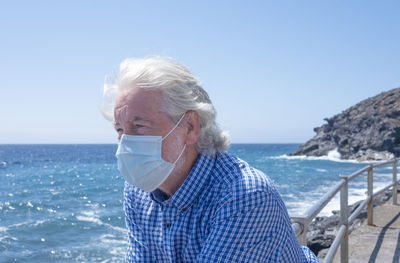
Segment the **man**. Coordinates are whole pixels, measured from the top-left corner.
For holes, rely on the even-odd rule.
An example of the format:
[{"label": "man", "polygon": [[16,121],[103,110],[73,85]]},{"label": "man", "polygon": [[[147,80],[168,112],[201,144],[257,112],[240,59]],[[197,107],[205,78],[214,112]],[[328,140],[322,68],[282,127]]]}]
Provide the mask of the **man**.
[{"label": "man", "polygon": [[153,57],[142,59],[128,59],[121,63],[114,85],[107,85],[104,94],[111,101],[103,109],[104,116],[113,119],[120,143],[117,152],[118,168],[126,180],[124,194],[124,207],[126,224],[128,231],[128,248],[126,257],[128,262],[318,262],[314,254],[306,248],[300,246],[292,229],[286,208],[277,190],[268,177],[239,159],[225,152],[229,144],[228,135],[217,126],[215,119],[216,113],[208,95],[198,82],[185,67],[169,59]]}]

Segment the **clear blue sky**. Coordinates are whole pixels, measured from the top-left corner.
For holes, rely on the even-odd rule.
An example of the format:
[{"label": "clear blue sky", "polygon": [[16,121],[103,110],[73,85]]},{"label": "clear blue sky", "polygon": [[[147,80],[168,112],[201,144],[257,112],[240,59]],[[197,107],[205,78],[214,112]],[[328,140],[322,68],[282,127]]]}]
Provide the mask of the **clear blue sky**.
[{"label": "clear blue sky", "polygon": [[275,143],[290,142],[304,142],[314,135],[313,128],[324,123],[323,118],[332,116],[366,98],[400,86],[400,1],[163,1],[2,1],[0,11],[0,143],[116,143],[116,137],[111,124],[104,119],[99,112],[104,75],[114,70],[124,58],[154,55],[169,56],[188,66],[209,93],[218,111],[218,119],[222,126],[230,131],[233,142]]}]

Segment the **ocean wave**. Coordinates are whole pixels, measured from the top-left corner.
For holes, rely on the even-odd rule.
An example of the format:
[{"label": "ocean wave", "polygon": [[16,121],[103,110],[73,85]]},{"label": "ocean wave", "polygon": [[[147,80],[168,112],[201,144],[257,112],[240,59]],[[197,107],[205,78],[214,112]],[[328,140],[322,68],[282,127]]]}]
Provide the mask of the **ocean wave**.
[{"label": "ocean wave", "polygon": [[286,154],[283,155],[267,157],[267,158],[272,159],[278,159],[297,160],[311,160],[309,161],[322,160],[336,162],[345,163],[349,163],[364,164],[362,163],[368,164],[373,163],[375,162],[367,161],[360,161],[353,159],[342,159],[337,157],[339,156],[335,155],[329,155],[314,157],[316,156],[308,156],[304,155],[294,156],[290,156]]},{"label": "ocean wave", "polygon": [[103,223],[100,219],[95,217],[81,216],[77,215],[79,216],[76,216],[77,220],[86,222],[90,222],[95,223],[100,225],[104,224]]},{"label": "ocean wave", "polygon": [[[315,204],[317,203],[319,199],[323,197],[324,193],[326,193],[331,188],[328,186],[322,186],[318,191],[311,194],[304,195],[299,198],[294,199],[285,201],[291,216],[297,216],[303,214]],[[365,200],[367,197],[367,191],[366,182],[362,182],[354,183],[353,182],[349,185],[348,204],[351,205],[359,201]],[[340,210],[340,195],[338,192],[330,201],[321,211],[317,216],[330,216],[334,213],[331,211]],[[390,183],[386,182],[374,182],[373,191],[374,193],[385,187]],[[293,196],[286,195],[283,197],[291,197]],[[301,199],[305,201],[299,202],[298,200]],[[365,184],[365,187],[359,187]]]},{"label": "ocean wave", "polygon": [[118,236],[113,235],[109,234],[104,234],[99,237],[99,241],[105,244],[112,245],[124,245],[126,244],[126,240],[124,239],[120,239],[120,237]]},{"label": "ocean wave", "polygon": [[100,219],[96,214],[94,211],[83,211],[81,214],[76,216],[76,219],[80,221],[89,222],[97,224],[102,225],[103,223]]},{"label": "ocean wave", "polygon": [[0,238],[0,242],[3,242],[3,240],[9,240],[7,241],[11,240],[14,241],[18,241],[18,238],[6,235],[1,235]]},{"label": "ocean wave", "polygon": [[113,225],[102,221],[96,213],[95,211],[84,211],[79,215],[75,216],[77,220],[85,222],[95,223],[96,224],[108,227],[108,228],[112,229],[117,232],[124,233],[126,233],[126,229],[121,227],[115,226]]},{"label": "ocean wave", "polygon": [[[266,158],[271,159],[277,159],[298,160],[309,160],[313,161],[317,160],[321,160],[344,163],[365,164],[377,164],[383,161],[379,161],[369,160],[361,161],[354,159],[341,159],[341,155],[336,149],[331,151],[326,155],[322,156],[310,156],[302,155],[294,156],[290,156],[286,154],[275,156],[266,157]],[[387,167],[384,169],[392,169],[392,167]]]},{"label": "ocean wave", "polygon": [[43,220],[35,220],[37,221],[29,220],[25,221],[20,223],[12,224],[6,227],[0,227],[0,232],[6,232],[10,230],[16,229],[20,229],[26,227],[36,227],[41,225],[47,222],[51,221],[51,219],[47,219]]}]

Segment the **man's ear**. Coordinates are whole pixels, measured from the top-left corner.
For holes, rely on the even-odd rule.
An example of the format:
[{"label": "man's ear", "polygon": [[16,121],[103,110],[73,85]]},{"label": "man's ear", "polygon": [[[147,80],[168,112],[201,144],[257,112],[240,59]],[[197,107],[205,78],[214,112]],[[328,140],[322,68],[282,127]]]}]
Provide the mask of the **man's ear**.
[{"label": "man's ear", "polygon": [[199,114],[195,111],[191,110],[186,113],[187,114],[186,118],[187,122],[187,133],[186,144],[189,145],[193,145],[197,142],[200,131],[200,119]]}]

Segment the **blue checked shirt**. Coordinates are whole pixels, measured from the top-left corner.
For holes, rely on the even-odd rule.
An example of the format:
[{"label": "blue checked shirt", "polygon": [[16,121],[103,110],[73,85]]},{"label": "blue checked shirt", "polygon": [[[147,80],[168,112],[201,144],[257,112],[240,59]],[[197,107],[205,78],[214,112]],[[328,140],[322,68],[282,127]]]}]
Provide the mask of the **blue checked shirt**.
[{"label": "blue checked shirt", "polygon": [[187,178],[175,194],[169,198],[159,190],[149,193],[143,191],[126,183],[124,194],[124,207],[128,236],[127,262],[155,262],[159,263],[200,262],[306,262],[320,262],[308,248],[300,246],[292,229],[290,220],[285,206],[277,190],[269,178],[261,172],[251,167],[245,162],[224,152],[214,156],[200,155]]}]

